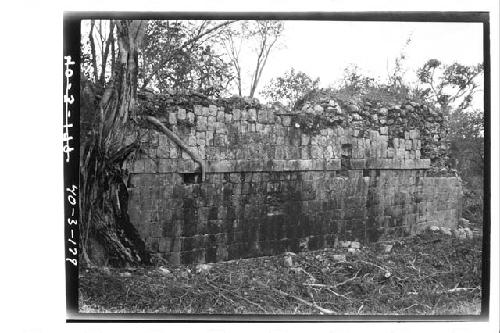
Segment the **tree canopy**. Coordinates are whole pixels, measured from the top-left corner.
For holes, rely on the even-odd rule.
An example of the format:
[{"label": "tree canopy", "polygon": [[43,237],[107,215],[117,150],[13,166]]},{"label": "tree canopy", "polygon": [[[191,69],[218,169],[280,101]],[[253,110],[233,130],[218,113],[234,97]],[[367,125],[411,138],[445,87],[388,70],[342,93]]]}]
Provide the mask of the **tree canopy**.
[{"label": "tree canopy", "polygon": [[[167,93],[170,89],[179,90],[194,90],[205,95],[214,97],[229,96],[236,91],[239,96],[255,97],[256,92],[270,53],[275,48],[284,28],[282,21],[191,20],[152,20],[143,22],[146,28],[138,55],[138,89],[147,89],[160,93]],[[116,23],[112,20],[91,20],[83,22],[82,54],[82,72],[85,77],[102,89],[112,76],[112,71],[116,62],[118,43]],[[241,58],[242,51],[246,61]]]},{"label": "tree canopy", "polygon": [[283,75],[273,79],[267,84],[263,90],[263,95],[270,99],[272,101],[280,102],[285,104],[289,107],[292,108],[297,101],[305,94],[313,90],[318,89],[320,78],[313,79],[305,73],[301,71],[296,71],[292,66],[292,68],[283,74]]}]

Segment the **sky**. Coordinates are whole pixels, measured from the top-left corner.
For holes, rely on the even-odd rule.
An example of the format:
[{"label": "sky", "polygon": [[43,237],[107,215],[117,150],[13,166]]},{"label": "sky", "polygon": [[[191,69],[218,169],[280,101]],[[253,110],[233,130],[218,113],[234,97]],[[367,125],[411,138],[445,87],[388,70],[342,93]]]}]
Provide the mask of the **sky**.
[{"label": "sky", "polygon": [[[388,71],[394,63],[394,59],[399,56],[408,38],[411,37],[411,42],[407,45],[404,67],[408,69],[404,78],[410,82],[415,80],[415,73],[428,59],[435,58],[446,64],[457,62],[467,65],[473,65],[483,61],[482,23],[438,23],[416,22],[356,22],[334,21],[286,21],[280,48],[271,52],[261,80],[260,89],[272,78],[280,75],[292,67],[302,71],[312,77],[320,77],[320,87],[325,87],[336,82],[342,77],[344,69],[351,64],[356,64],[365,75],[386,81]],[[245,61],[249,68],[254,60],[251,53],[247,53]],[[477,100],[482,101],[479,93]]]},{"label": "sky", "polygon": [[[466,65],[474,65],[483,62],[482,23],[453,23],[407,22],[293,21],[284,21],[284,30],[278,44],[270,54],[258,86],[256,97],[265,102],[260,92],[271,79],[280,76],[292,67],[305,73],[313,78],[320,77],[320,87],[324,88],[336,84],[343,76],[344,69],[349,66],[357,65],[362,74],[376,79],[380,82],[387,80],[388,72],[392,70],[395,60],[404,49],[406,57],[402,66],[406,70],[404,78],[408,83],[416,83],[416,70],[432,57],[446,64],[456,62]],[[256,55],[252,50],[249,42],[241,55],[243,78],[243,93],[248,95],[251,75],[255,67]],[[473,108],[482,109],[483,96],[481,88],[476,94],[473,103]],[[87,36],[89,27],[88,22],[82,21],[82,36]],[[410,38],[409,44],[405,47],[406,42]],[[236,94],[236,88],[230,92]]]}]

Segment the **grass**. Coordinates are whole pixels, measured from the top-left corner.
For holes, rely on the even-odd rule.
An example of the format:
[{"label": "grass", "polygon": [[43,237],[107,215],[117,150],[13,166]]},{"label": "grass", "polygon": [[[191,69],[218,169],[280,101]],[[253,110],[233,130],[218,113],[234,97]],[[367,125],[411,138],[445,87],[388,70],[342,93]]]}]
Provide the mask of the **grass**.
[{"label": "grass", "polygon": [[[107,268],[83,269],[80,276],[80,312],[90,313],[247,314],[319,314],[330,313],[334,315],[475,315],[480,313],[481,289],[481,239],[461,240],[432,232],[393,241],[391,253],[382,253],[380,244],[373,244],[355,253],[348,253],[341,248],[299,253],[292,257],[293,265],[289,268],[284,261],[284,255],[239,260],[213,264],[208,272],[196,272],[196,265],[171,267],[164,267],[168,272],[157,267],[141,267],[129,269]],[[333,257],[337,254],[346,254],[346,261],[340,261]]]}]

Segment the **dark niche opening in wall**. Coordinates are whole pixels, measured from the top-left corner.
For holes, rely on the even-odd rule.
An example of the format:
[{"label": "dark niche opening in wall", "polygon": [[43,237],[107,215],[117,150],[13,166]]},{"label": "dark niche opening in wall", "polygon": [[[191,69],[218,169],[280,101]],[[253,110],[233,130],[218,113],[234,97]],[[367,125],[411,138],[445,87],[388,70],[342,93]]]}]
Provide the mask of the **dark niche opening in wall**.
[{"label": "dark niche opening in wall", "polygon": [[197,184],[201,183],[201,174],[197,173],[184,173],[183,175],[182,173],[184,185],[185,184]]}]

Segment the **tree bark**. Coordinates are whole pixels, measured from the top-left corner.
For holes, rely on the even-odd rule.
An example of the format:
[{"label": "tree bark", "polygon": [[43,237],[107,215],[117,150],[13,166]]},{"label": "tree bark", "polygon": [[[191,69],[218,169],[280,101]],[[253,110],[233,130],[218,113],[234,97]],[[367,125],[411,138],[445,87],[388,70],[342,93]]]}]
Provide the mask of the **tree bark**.
[{"label": "tree bark", "polygon": [[93,125],[93,131],[90,138],[84,142],[81,159],[81,177],[82,247],[83,259],[87,257],[88,252],[87,244],[91,236],[102,245],[113,264],[132,264],[147,263],[151,260],[143,243],[134,227],[130,223],[127,212],[128,194],[126,185],[127,175],[122,166],[128,156],[138,148],[137,142],[128,145],[124,145],[127,128],[131,122],[135,122],[137,95],[137,67],[138,49],[143,38],[146,21],[137,21],[124,20],[116,22],[119,50],[119,64],[113,73],[110,81],[97,107],[96,118]]},{"label": "tree bark", "polygon": [[95,24],[95,20],[91,20],[91,23],[89,35],[89,39],[91,50],[91,58],[93,70],[94,82],[97,83],[98,81],[98,69],[96,57],[95,42],[93,36],[93,31]]},{"label": "tree bark", "polygon": [[[104,87],[105,85],[105,80],[106,68],[107,60],[109,55],[110,47],[113,42],[113,34],[114,26],[113,21],[110,21],[109,32],[108,39],[107,39],[105,44],[103,56],[101,64],[101,71],[99,80],[101,85]],[[114,60],[115,59],[112,59],[112,65]]]},{"label": "tree bark", "polygon": [[206,180],[205,179],[205,175],[206,171],[205,164],[204,160],[194,151],[188,146],[174,133],[165,126],[157,119],[151,116],[146,116],[145,119],[155,126],[160,129],[160,131],[169,137],[173,141],[190,155],[200,166],[202,174],[202,181]]}]

